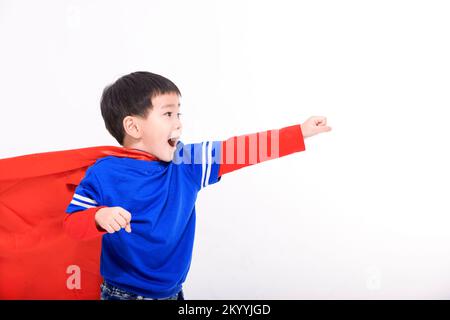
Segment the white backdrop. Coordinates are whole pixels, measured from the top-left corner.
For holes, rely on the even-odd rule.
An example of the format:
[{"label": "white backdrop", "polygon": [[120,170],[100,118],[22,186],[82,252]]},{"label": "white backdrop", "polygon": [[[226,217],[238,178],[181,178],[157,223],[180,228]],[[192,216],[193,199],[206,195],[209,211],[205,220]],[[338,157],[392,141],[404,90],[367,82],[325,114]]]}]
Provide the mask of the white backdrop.
[{"label": "white backdrop", "polygon": [[373,299],[450,298],[450,208],[448,199],[450,163],[448,118],[450,114],[450,3],[446,1],[228,1],[60,1],[11,1],[0,0],[0,135],[0,158],[38,152],[117,144],[104,127],[99,107],[102,88],[124,74],[140,70],[162,74],[175,82],[183,93],[184,142],[217,139],[300,123],[312,115],[326,115],[334,131],[306,140],[306,152],[247,168],[223,177],[222,181],[199,194],[196,240],[191,270],[185,285],[187,299]]}]

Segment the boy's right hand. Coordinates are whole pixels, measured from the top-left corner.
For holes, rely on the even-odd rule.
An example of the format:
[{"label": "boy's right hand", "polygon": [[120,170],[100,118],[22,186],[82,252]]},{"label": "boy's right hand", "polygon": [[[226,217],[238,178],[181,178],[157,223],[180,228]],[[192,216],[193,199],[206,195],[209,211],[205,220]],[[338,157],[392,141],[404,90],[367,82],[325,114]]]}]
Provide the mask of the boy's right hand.
[{"label": "boy's right hand", "polygon": [[123,228],[129,233],[131,232],[131,213],[121,207],[106,207],[98,210],[95,215],[95,221],[98,227],[101,227],[109,233],[113,233]]}]

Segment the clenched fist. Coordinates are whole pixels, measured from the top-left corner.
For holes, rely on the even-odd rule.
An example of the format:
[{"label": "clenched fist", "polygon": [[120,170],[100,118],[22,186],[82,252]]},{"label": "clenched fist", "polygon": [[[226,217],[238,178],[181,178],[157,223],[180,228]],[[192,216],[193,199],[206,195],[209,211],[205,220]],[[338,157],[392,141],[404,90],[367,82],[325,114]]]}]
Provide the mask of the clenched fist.
[{"label": "clenched fist", "polygon": [[303,135],[304,138],[310,137],[319,133],[331,131],[331,127],[327,126],[327,121],[326,117],[320,116],[315,116],[308,118],[302,125],[301,123],[301,128]]},{"label": "clenched fist", "polygon": [[98,210],[95,215],[95,220],[98,226],[105,230],[109,233],[113,233],[123,228],[129,233],[131,232],[131,213],[124,209],[120,207],[106,207]]}]

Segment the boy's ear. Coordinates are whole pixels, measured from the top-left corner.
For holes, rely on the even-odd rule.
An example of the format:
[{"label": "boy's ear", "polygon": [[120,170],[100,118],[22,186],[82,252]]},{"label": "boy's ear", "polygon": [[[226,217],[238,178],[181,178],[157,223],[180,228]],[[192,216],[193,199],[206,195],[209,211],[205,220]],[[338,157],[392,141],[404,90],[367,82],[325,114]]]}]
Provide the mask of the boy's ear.
[{"label": "boy's ear", "polygon": [[135,139],[139,139],[142,135],[141,125],[139,120],[135,117],[131,116],[128,116],[124,118],[123,122],[123,126],[126,133]]}]

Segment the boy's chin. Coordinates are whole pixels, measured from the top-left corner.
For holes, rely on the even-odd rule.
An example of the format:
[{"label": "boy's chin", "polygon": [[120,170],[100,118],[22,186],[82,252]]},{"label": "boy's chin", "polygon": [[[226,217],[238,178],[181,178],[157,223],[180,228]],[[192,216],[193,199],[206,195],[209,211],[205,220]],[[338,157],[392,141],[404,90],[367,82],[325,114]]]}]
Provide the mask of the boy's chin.
[{"label": "boy's chin", "polygon": [[169,162],[173,160],[174,156],[174,155],[172,152],[170,155],[166,155],[159,157],[158,156],[159,160],[166,162]]}]

